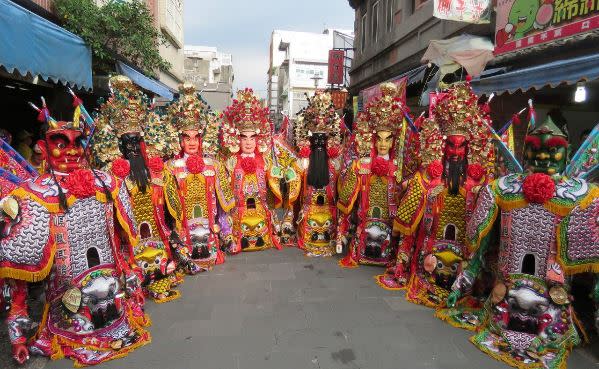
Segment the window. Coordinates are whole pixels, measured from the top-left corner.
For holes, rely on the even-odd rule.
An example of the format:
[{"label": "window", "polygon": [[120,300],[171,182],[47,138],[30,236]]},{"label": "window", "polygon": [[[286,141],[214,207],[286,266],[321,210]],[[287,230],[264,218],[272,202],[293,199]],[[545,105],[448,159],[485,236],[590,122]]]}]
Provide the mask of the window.
[{"label": "window", "polygon": [[378,1],[373,4],[372,9],[372,34],[373,42],[377,43],[378,31],[378,17],[379,3]]},{"label": "window", "polygon": [[366,18],[367,14],[364,14],[361,19],[361,40],[360,45],[361,51],[364,51],[365,47],[366,39]]}]

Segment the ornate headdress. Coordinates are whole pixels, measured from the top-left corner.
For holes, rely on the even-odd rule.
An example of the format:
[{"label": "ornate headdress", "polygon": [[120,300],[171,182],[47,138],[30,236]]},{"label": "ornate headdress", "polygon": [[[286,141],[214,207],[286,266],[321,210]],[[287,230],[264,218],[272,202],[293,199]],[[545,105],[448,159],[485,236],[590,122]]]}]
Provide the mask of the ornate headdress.
[{"label": "ornate headdress", "polygon": [[371,102],[366,107],[365,111],[357,116],[356,126],[357,130],[356,139],[358,154],[362,157],[370,155],[374,142],[374,133],[382,131],[388,131],[394,133],[398,133],[401,128],[406,108],[403,104],[398,87],[393,83],[382,83],[380,87],[382,95]]},{"label": "ornate headdress", "polygon": [[341,140],[340,129],[342,122],[335,110],[330,93],[317,90],[315,94],[312,98],[308,98],[308,106],[298,114],[295,126],[295,135],[297,142],[297,146],[301,149],[310,145],[310,137],[312,133],[326,133],[328,137],[327,148],[338,147],[341,145]]},{"label": "ornate headdress", "polygon": [[197,95],[195,87],[192,84],[186,83],[179,86],[179,98],[170,105],[167,110],[167,116],[170,121],[178,132],[186,130],[195,130],[200,131],[204,129],[205,121],[205,115],[211,114],[207,104]]},{"label": "ornate headdress", "polygon": [[256,132],[257,138],[257,144],[259,152],[266,152],[269,146],[267,139],[271,133],[271,129],[268,108],[264,108],[257,97],[253,93],[252,89],[247,88],[237,92],[238,98],[233,100],[233,104],[228,107],[223,114],[224,120],[222,135],[223,145],[228,148],[230,152],[237,153],[240,149],[240,145],[239,136],[241,132],[248,131]]},{"label": "ornate headdress", "polygon": [[467,138],[468,144],[468,164],[478,163],[486,167],[489,162],[492,166],[493,150],[492,138],[485,112],[477,105],[478,98],[473,92],[468,82],[458,84],[448,90],[443,98],[433,108],[434,117],[424,120],[420,134],[420,147],[421,163],[424,167],[436,160],[443,157],[445,138],[452,135],[461,135]]},{"label": "ornate headdress", "polygon": [[[166,119],[171,123],[177,135],[186,130],[196,130],[201,133],[202,145],[202,153],[210,155],[216,155],[218,151],[218,139],[219,127],[217,117],[210,109],[207,103],[198,95],[195,87],[191,83],[186,83],[179,86],[179,91],[180,95],[178,100],[174,102],[168,107]],[[179,143],[175,143],[176,148]]]},{"label": "ornate headdress", "polygon": [[165,126],[158,115],[149,108],[149,99],[133,84],[129,78],[120,75],[110,78],[110,85],[113,94],[108,100],[101,104],[96,122],[96,133],[93,138],[93,144],[92,149],[96,158],[105,164],[121,156],[118,145],[120,136],[127,133],[138,133],[143,136],[150,156],[170,156],[176,150],[178,138],[175,131]]}]

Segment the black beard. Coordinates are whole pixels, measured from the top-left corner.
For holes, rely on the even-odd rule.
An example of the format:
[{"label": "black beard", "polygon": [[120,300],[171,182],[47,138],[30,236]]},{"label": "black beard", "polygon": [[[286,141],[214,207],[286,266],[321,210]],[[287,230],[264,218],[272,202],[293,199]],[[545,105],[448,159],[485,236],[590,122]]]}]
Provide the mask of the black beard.
[{"label": "black beard", "polygon": [[460,185],[462,184],[466,167],[466,162],[465,158],[460,160],[449,160],[446,164],[446,171],[445,175],[447,188],[450,194],[454,195],[458,194]]},{"label": "black beard", "polygon": [[329,177],[328,154],[326,148],[312,148],[309,159],[308,175],[307,180],[307,184],[317,189],[324,188],[329,182]]},{"label": "black beard", "polygon": [[150,173],[143,157],[138,155],[132,155],[128,157],[130,165],[130,177],[133,181],[144,194],[146,189],[150,182]]}]

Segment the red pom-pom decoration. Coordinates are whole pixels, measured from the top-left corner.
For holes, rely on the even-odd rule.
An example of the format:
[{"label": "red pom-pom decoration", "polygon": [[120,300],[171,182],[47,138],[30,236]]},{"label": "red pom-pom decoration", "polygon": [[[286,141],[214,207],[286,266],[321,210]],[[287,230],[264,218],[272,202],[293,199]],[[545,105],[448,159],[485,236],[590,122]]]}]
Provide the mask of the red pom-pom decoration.
[{"label": "red pom-pom decoration", "polygon": [[443,166],[440,160],[435,160],[429,164],[427,168],[427,172],[430,178],[433,179],[439,178],[442,176],[443,172]]},{"label": "red pom-pom decoration", "polygon": [[112,166],[112,170],[113,174],[122,179],[128,176],[130,172],[130,163],[126,160],[122,158],[118,158],[113,161]]},{"label": "red pom-pom decoration", "polygon": [[521,120],[518,114],[514,114],[512,118],[512,123],[515,125],[519,125],[521,124]]},{"label": "red pom-pom decoration", "polygon": [[470,82],[472,81],[472,77],[471,75],[467,75],[466,78],[466,82]]},{"label": "red pom-pom decoration", "polygon": [[307,158],[310,156],[311,152],[311,151],[310,147],[306,146],[302,146],[299,152],[299,156],[303,158]]},{"label": "red pom-pom decoration", "polygon": [[469,177],[476,181],[480,181],[483,177],[485,173],[485,171],[483,167],[479,164],[476,163],[468,165],[467,172],[468,177]]},{"label": "red pom-pom decoration", "polygon": [[95,181],[93,173],[88,169],[79,169],[70,173],[67,177],[64,182],[64,188],[68,190],[68,192],[78,198],[86,198],[96,194],[96,190]]},{"label": "red pom-pom decoration", "polygon": [[525,144],[532,147],[537,150],[540,149],[541,145],[541,141],[540,137],[534,136],[526,136],[525,139]]},{"label": "red pom-pom decoration", "polygon": [[535,203],[542,204],[554,197],[556,187],[554,181],[549,175],[542,173],[535,173],[526,177],[523,184],[523,192],[526,199],[529,203]]},{"label": "red pom-pom decoration", "polygon": [[204,167],[204,163],[203,158],[198,155],[191,155],[187,158],[186,162],[186,166],[190,173],[195,174],[201,173],[203,171]]},{"label": "red pom-pom decoration", "polygon": [[257,166],[255,158],[246,157],[241,159],[241,166],[245,173],[255,173],[256,171]]},{"label": "red pom-pom decoration", "polygon": [[390,167],[389,161],[381,157],[376,157],[373,161],[371,167],[371,172],[380,177],[388,176],[389,172],[389,165]]},{"label": "red pom-pom decoration", "polygon": [[339,148],[335,146],[328,148],[328,154],[329,158],[336,158],[339,156],[340,152]]},{"label": "red pom-pom decoration", "polygon": [[152,157],[152,158],[148,160],[148,166],[153,173],[159,173],[163,171],[164,165],[162,158],[158,157]]},{"label": "red pom-pom decoration", "polygon": [[544,144],[548,147],[562,147],[567,148],[568,146],[568,141],[563,137],[557,136],[556,136],[549,138]]}]

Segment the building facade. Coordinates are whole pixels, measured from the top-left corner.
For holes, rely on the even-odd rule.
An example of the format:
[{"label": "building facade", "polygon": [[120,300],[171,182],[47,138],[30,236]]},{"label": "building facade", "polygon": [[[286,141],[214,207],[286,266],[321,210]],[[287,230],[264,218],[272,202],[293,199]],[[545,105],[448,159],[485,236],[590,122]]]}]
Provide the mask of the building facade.
[{"label": "building facade", "polygon": [[145,0],[148,7],[154,17],[156,26],[165,37],[167,43],[160,46],[159,51],[161,56],[171,64],[170,69],[159,71],[159,81],[163,83],[172,89],[177,89],[178,85],[182,83],[184,78],[184,29],[183,22],[184,0]]},{"label": "building facade", "polygon": [[[303,108],[307,106],[307,97],[313,94],[316,88],[322,89],[327,87],[328,69],[328,52],[335,47],[335,42],[341,45],[348,46],[353,40],[353,32],[329,29],[321,33],[315,33],[275,30],[271,33],[270,50],[270,59],[267,86],[267,103],[275,121],[279,124],[285,115],[292,118]],[[339,34],[346,35],[342,39]],[[351,45],[346,48],[351,50]]]},{"label": "building facade", "polygon": [[419,66],[421,59],[431,40],[438,40],[450,38],[465,33],[475,35],[492,37],[493,31],[491,25],[476,25],[465,23],[441,20],[433,16],[433,0],[349,0],[349,4],[355,11],[354,31],[356,36],[355,45],[355,55],[350,73],[351,78],[350,93],[355,96],[359,91],[397,76]]},{"label": "building facade", "polygon": [[214,110],[222,111],[232,103],[234,75],[232,56],[233,55],[219,52],[216,47],[186,45],[184,49],[185,60],[184,63],[184,81],[193,83],[202,96]]}]

